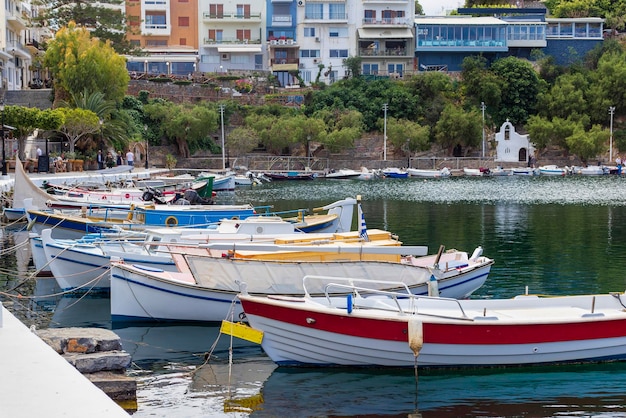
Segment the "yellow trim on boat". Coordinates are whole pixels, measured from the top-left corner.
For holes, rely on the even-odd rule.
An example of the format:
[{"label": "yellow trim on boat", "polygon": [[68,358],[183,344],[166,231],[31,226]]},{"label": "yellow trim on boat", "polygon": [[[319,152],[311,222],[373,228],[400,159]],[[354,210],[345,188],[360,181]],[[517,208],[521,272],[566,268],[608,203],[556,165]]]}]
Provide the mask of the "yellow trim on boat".
[{"label": "yellow trim on boat", "polygon": [[221,325],[220,332],[224,334],[229,335],[248,341],[258,344],[261,344],[263,337],[263,331],[258,330],[251,327],[245,324],[241,323],[234,323],[229,321],[223,320]]}]

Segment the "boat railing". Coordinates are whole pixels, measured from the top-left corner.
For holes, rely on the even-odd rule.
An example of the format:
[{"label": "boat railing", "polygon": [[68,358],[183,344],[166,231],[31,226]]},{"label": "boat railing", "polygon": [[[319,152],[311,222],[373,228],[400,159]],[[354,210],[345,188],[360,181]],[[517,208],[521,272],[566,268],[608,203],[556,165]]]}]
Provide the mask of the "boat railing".
[{"label": "boat railing", "polygon": [[[448,315],[436,315],[419,310],[418,301],[440,301],[448,302],[459,309],[461,319],[469,319],[460,303],[457,299],[450,298],[415,295],[411,293],[409,288],[404,282],[376,280],[344,277],[308,275],[303,278],[303,285],[305,297],[311,297],[306,285],[307,281],[318,280],[323,280],[334,281],[325,285],[324,290],[324,295],[329,305],[332,305],[333,298],[337,297],[337,293],[344,293],[348,295],[348,304],[347,308],[350,313],[353,308],[374,308],[381,305],[363,304],[363,302],[373,295],[385,296],[393,301],[398,312],[403,315],[408,314],[419,314],[437,316],[444,316],[448,317]],[[386,290],[373,287],[374,284],[379,285],[385,285],[388,289],[393,287],[405,289],[402,291]],[[400,299],[409,301],[408,307],[403,308]],[[364,284],[360,287],[354,283]],[[369,287],[363,286],[369,283]],[[336,283],[340,281],[345,283]]]}]

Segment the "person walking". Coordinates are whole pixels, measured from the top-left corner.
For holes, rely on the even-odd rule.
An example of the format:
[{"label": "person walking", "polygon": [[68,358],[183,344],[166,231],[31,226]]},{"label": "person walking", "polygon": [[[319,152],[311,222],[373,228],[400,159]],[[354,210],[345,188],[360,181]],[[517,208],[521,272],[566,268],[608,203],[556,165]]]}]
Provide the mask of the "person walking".
[{"label": "person walking", "polygon": [[134,155],[130,148],[126,154],[126,159],[127,165],[132,166],[134,166]]},{"label": "person walking", "polygon": [[105,161],[104,162],[104,157],[102,154],[102,150],[98,150],[97,157],[98,169],[100,170],[104,169],[104,165]]},{"label": "person walking", "polygon": [[122,151],[121,150],[117,152],[116,165],[119,166],[123,165]]},{"label": "person walking", "polygon": [[619,175],[623,174],[622,173],[622,160],[619,155],[618,155],[616,159],[617,173]]}]

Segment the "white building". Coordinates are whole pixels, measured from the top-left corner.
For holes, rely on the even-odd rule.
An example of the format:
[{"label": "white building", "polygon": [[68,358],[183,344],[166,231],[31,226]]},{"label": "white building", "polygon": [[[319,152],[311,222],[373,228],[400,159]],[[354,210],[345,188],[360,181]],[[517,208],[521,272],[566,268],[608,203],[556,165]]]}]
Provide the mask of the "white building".
[{"label": "white building", "polygon": [[534,155],[535,149],[530,141],[528,135],[522,135],[517,133],[514,126],[508,120],[504,123],[503,123],[499,131],[495,133],[496,149],[496,162],[522,162],[527,163],[531,155]]}]

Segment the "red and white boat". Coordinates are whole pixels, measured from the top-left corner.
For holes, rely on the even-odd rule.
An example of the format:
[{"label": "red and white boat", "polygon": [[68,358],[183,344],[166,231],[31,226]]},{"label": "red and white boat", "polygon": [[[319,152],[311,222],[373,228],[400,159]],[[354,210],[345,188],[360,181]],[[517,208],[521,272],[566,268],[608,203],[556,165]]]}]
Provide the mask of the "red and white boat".
[{"label": "red and white boat", "polygon": [[346,296],[302,297],[239,295],[249,325],[263,332],[262,347],[271,359],[279,365],[342,366],[444,367],[482,367],[605,361],[626,359],[626,295],[622,293],[557,297],[519,296],[512,299],[484,299],[462,300],[411,295],[355,287],[350,285],[349,279],[337,279],[327,286],[327,292],[345,291]]}]

